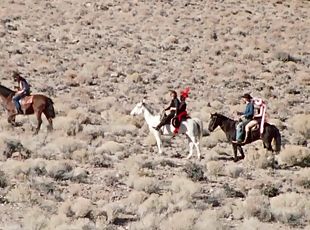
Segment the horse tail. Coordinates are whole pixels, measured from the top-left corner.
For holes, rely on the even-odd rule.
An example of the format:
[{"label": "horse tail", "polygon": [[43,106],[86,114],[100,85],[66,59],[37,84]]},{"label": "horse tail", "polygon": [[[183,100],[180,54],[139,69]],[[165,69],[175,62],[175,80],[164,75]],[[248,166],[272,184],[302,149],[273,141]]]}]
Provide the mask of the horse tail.
[{"label": "horse tail", "polygon": [[276,152],[280,152],[281,148],[281,135],[278,128],[274,126],[275,132],[275,137],[274,135],[275,143],[275,150]]},{"label": "horse tail", "polygon": [[54,104],[52,100],[53,99],[47,98],[46,110],[47,114],[50,118],[55,118],[55,112],[53,104]]},{"label": "horse tail", "polygon": [[199,141],[200,141],[203,135],[203,123],[200,119],[196,118],[193,118],[194,124],[196,125],[198,134],[197,136]]}]

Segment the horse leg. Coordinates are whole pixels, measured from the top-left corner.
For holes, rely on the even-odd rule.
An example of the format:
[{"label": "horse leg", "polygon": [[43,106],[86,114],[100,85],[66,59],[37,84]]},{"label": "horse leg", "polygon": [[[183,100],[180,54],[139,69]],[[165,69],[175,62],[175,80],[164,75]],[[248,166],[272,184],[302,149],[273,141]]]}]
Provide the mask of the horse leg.
[{"label": "horse leg", "polygon": [[48,131],[50,131],[50,133],[53,129],[53,122],[51,117],[48,117],[50,116],[46,113],[48,112],[43,111],[45,112],[43,112],[45,116],[49,123],[48,127]]},{"label": "horse leg", "polygon": [[40,129],[42,122],[42,117],[41,119],[42,111],[41,110],[36,112],[37,122],[38,122],[37,127],[34,133],[34,135],[37,135]]},{"label": "horse leg", "polygon": [[192,140],[189,138],[189,153],[187,157],[186,158],[186,159],[190,159],[192,156],[193,152],[193,148],[194,144]]},{"label": "horse leg", "polygon": [[158,149],[158,153],[161,154],[162,154],[162,148],[161,150],[162,143],[159,132],[157,131],[152,131],[153,134],[156,140]]},{"label": "horse leg", "polygon": [[9,115],[7,120],[8,122],[9,123],[14,126],[16,126],[16,122],[15,121],[16,115],[14,114],[10,114],[12,115]]},{"label": "horse leg", "polygon": [[238,149],[240,154],[241,154],[241,155],[240,159],[244,159],[245,157],[243,150],[241,146],[237,146]]},{"label": "horse leg", "polygon": [[238,161],[237,152],[237,145],[233,144],[232,144],[234,155],[234,162],[237,162]]}]

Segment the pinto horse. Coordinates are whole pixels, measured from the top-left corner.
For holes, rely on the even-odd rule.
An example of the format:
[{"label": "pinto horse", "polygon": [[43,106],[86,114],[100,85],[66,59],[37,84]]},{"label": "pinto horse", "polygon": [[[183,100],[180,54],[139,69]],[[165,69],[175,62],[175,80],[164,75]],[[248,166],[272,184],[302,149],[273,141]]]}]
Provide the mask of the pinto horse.
[{"label": "pinto horse", "polygon": [[[262,139],[264,147],[268,150],[274,152],[279,152],[281,149],[281,136],[279,131],[277,127],[273,125],[266,123],[265,126],[264,131],[261,137],[260,136],[259,130],[255,131],[251,131],[251,134],[246,142],[247,143],[232,143],[233,150],[234,154],[234,162],[244,158],[244,153],[242,147],[244,145],[253,142],[257,140]],[[211,119],[208,128],[210,132],[214,131],[218,126],[224,131],[229,142],[235,141],[236,137],[236,125],[237,121],[236,121],[217,113],[213,113],[215,114],[211,114]],[[275,149],[273,149],[271,144],[273,139],[275,140]],[[237,150],[241,155],[240,159],[237,156]]]},{"label": "pinto horse", "polygon": [[[48,97],[43,95],[37,94],[32,95],[24,97],[22,100],[21,106],[24,111],[24,115],[35,114],[37,119],[37,127],[34,134],[36,134],[39,132],[42,122],[41,116],[43,112],[49,123],[48,129],[50,132],[53,128],[52,118],[55,118],[55,113],[53,105],[53,101]],[[1,85],[0,86],[0,96],[2,105],[8,113],[8,122],[16,127],[15,117],[20,113],[17,113],[15,105],[12,100],[13,96],[15,95],[15,91],[9,89]]]},{"label": "pinto horse", "polygon": [[[197,118],[190,118],[182,122],[179,129],[179,133],[185,134],[187,136],[189,143],[189,153],[187,159],[191,158],[193,152],[194,145],[197,151],[197,156],[199,160],[201,156],[199,143],[202,137],[203,125],[201,120]],[[144,101],[137,103],[133,109],[130,114],[133,115],[139,115],[143,113],[146,122],[147,122],[150,131],[154,136],[156,140],[159,153],[162,154],[162,148],[161,133],[152,127],[157,126],[160,122],[160,115],[154,115]],[[168,135],[173,136],[174,127],[169,124],[162,126],[161,130],[163,135]]]}]

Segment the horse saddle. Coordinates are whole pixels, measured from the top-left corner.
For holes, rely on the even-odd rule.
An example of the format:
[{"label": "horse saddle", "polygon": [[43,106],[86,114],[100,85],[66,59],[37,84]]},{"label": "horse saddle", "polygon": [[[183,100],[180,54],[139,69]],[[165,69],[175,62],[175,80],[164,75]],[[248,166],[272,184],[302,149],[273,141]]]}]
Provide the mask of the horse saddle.
[{"label": "horse saddle", "polygon": [[21,106],[22,110],[26,111],[31,105],[33,102],[33,95],[29,95],[31,96],[26,96],[22,98],[19,102]]}]

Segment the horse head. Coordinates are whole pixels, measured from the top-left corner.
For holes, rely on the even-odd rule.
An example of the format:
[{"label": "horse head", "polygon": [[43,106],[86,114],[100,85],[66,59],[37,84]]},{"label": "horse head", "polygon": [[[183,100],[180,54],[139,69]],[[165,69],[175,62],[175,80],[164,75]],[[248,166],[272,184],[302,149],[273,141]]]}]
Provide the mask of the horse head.
[{"label": "horse head", "polygon": [[217,113],[211,113],[211,118],[208,129],[210,132],[214,131],[217,127],[218,126],[220,125],[221,121],[221,115]]},{"label": "horse head", "polygon": [[135,107],[134,107],[130,113],[130,115],[135,116],[135,115],[139,115],[143,113],[145,106],[145,101],[144,98],[141,102],[137,103]]}]

